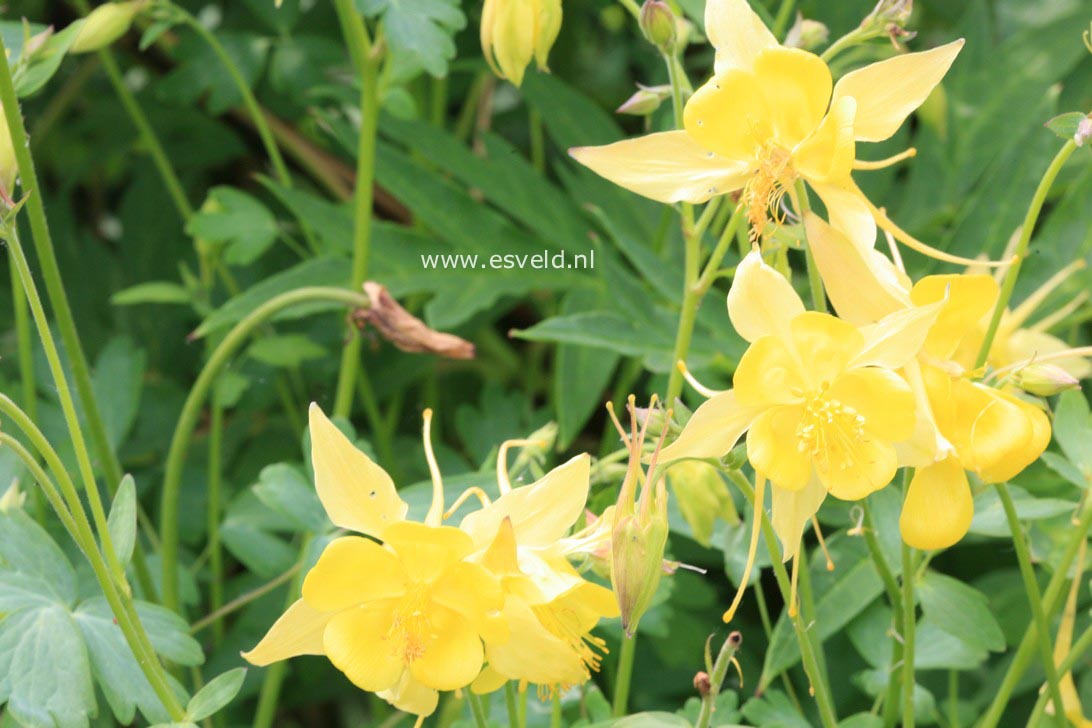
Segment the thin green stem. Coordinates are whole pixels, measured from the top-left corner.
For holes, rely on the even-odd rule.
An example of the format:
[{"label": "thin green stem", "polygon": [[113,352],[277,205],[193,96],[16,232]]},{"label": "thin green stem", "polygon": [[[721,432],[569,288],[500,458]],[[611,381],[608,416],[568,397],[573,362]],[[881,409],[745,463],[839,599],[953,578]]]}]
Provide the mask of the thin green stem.
[{"label": "thin green stem", "polygon": [[736,206],[723,230],[713,251],[706,263],[702,273],[697,283],[698,290],[704,295],[709,289],[719,273],[719,269],[724,257],[731,248],[733,240],[745,215],[746,205],[741,202]]},{"label": "thin green stem", "polygon": [[637,638],[636,632],[632,637],[622,636],[614,687],[612,714],[616,717],[626,716],[635,658],[635,650]]},{"label": "thin green stem", "polygon": [[[37,419],[37,391],[34,367],[31,328],[27,301],[17,269],[13,265],[10,270],[13,299],[13,315],[15,324],[21,392],[21,404],[32,420]],[[39,490],[34,490],[33,497],[36,517],[41,521],[45,516],[45,510]]]},{"label": "thin green stem", "polygon": [[179,520],[178,507],[185,456],[204,403],[216,376],[245,340],[259,327],[281,310],[302,302],[322,300],[343,303],[351,306],[368,307],[368,299],[361,293],[339,288],[325,287],[306,287],[283,293],[262,304],[233,327],[212,353],[189,392],[176,426],[166,458],[164,482],[161,497],[161,554],[163,573],[163,603],[171,609],[178,609],[178,533]]},{"label": "thin green stem", "polygon": [[[871,557],[884,585],[888,600],[892,607],[896,633],[901,635],[903,627],[902,602],[900,588],[884,556],[875,532],[875,523],[867,497],[859,502],[864,512],[863,535]],[[888,674],[887,693],[883,703],[883,715],[884,725],[889,728],[895,725],[899,704],[900,684],[894,678],[898,664],[902,658],[902,644],[897,640],[892,640],[893,646],[892,662]]]},{"label": "thin green stem", "polygon": [[830,61],[841,51],[866,39],[867,37],[860,27],[858,27],[834,41],[820,56],[820,59],[829,64]]},{"label": "thin green stem", "polygon": [[698,288],[700,247],[700,239],[688,235],[685,240],[684,257],[684,285],[681,311],[677,327],[676,338],[671,362],[672,368],[669,378],[665,400],[671,407],[682,391],[683,378],[682,372],[676,365],[679,361],[684,361],[688,353],[702,296]]},{"label": "thin green stem", "polygon": [[467,700],[475,725],[479,728],[488,728],[487,714],[486,708],[483,704],[482,696],[477,695],[471,690],[466,690]]},{"label": "thin green stem", "polygon": [[959,711],[958,706],[959,684],[959,675],[958,671],[954,669],[949,669],[947,710],[948,728],[960,728]]},{"label": "thin green stem", "polygon": [[560,693],[555,693],[552,702],[550,726],[552,728],[562,728],[563,722],[563,714]]},{"label": "thin green stem", "polygon": [[[367,276],[371,245],[376,144],[379,107],[379,69],[382,58],[375,53],[362,18],[351,0],[336,0],[335,4],[342,31],[361,82],[360,108],[361,124],[359,132],[354,200],[354,235],[350,285],[353,290],[359,290]],[[353,397],[361,356],[362,340],[354,330],[343,349],[333,409],[335,415],[346,417],[351,413]]]},{"label": "thin green stem", "polygon": [[189,632],[194,635],[212,625],[220,624],[223,618],[272,591],[288,581],[299,572],[302,567],[302,561],[268,582],[235,598],[215,611],[192,624]]},{"label": "thin green stem", "polygon": [[[212,399],[208,452],[207,526],[210,572],[211,581],[209,603],[211,613],[216,614],[223,605],[223,582],[224,578],[223,557],[220,541],[220,523],[222,503],[222,448],[224,411],[215,394]],[[224,634],[224,626],[222,621],[216,619],[213,623],[213,645],[219,647],[222,642]]]},{"label": "thin green stem", "polygon": [[916,609],[914,593],[914,551],[904,543],[901,548],[902,554],[902,588],[903,640],[902,695],[902,727],[913,728],[915,720],[914,709],[914,660],[916,617]]},{"label": "thin green stem", "polygon": [[1020,235],[1013,250],[1013,260],[1004,277],[999,295],[978,354],[975,367],[980,369],[986,362],[1002,318],[1012,296],[1018,276],[1029,247],[1031,238],[1046,198],[1061,169],[1077,147],[1075,141],[1070,139],[1057,153],[1042,177],[1034,193],[1020,230]]},{"label": "thin green stem", "polygon": [[827,304],[823,284],[813,253],[807,240],[806,228],[804,222],[811,209],[807,190],[802,179],[797,179],[792,197],[793,201],[801,222],[807,271],[813,306],[816,311],[827,313]]},{"label": "thin green stem", "polygon": [[[1058,674],[1064,675],[1072,670],[1078,661],[1092,646],[1092,626],[1088,626],[1073,644],[1066,657],[1061,660],[1058,666]],[[1036,726],[1041,720],[1051,696],[1048,692],[1042,691],[1038,698],[1028,722],[1028,726]]]},{"label": "thin green stem", "polygon": [[1004,508],[1024,585],[1037,635],[1037,641],[1050,694],[1055,706],[1063,705],[1058,675],[1054,661],[1050,627],[1044,611],[1041,591],[1034,572],[1028,547],[1011,495],[1005,483],[997,483],[995,487]]},{"label": "thin green stem", "polygon": [[184,24],[194,30],[208,45],[230,76],[242,98],[272,165],[279,183],[285,187],[292,187],[292,180],[279,148],[265,116],[252,91],[250,85],[233,59],[216,36],[195,17],[185,9],[166,0]]},{"label": "thin green stem", "polygon": [[702,696],[699,715],[694,728],[708,728],[714,710],[717,697],[732,661],[741,644],[742,638],[739,632],[732,632],[724,642],[719,652],[710,675],[708,689]]},{"label": "thin green stem", "polygon": [[511,681],[505,682],[505,689],[506,709],[510,728],[520,728],[519,709],[516,689],[515,684]]},{"label": "thin green stem", "polygon": [[789,27],[795,5],[794,0],[782,0],[773,24],[771,30],[774,37],[783,40]]},{"label": "thin green stem", "polygon": [[32,478],[39,486],[73,540],[82,547],[82,537],[74,519],[52,480],[41,466],[38,461],[18,440],[8,433],[0,431],[0,447],[6,446],[11,449],[27,468]]}]

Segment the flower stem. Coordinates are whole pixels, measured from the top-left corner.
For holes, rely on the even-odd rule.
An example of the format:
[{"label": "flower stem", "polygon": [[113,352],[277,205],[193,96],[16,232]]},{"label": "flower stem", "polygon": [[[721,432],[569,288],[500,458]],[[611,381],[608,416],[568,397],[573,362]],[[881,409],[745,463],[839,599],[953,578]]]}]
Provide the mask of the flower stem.
[{"label": "flower stem", "polygon": [[622,717],[626,715],[634,665],[637,634],[636,631],[632,637],[622,636],[615,682],[612,711],[612,715],[616,717]]},{"label": "flower stem", "polygon": [[1005,483],[999,483],[995,486],[1003,506],[1011,533],[1021,574],[1036,630],[1037,640],[1051,698],[1055,706],[1063,706],[1058,676],[1053,656],[1053,646],[1050,633],[1050,626],[1044,611],[1042,596],[1032,565],[1028,546],[1010,493]]},{"label": "flower stem", "polygon": [[249,314],[232,328],[212,353],[187,396],[173,434],[166,458],[164,482],[161,497],[161,554],[163,574],[163,604],[169,608],[178,610],[178,507],[185,456],[203,405],[218,373],[248,336],[275,314],[292,305],[309,301],[332,301],[366,308],[370,303],[364,294],[340,288],[326,287],[306,287],[283,293],[267,301]]},{"label": "flower stem", "polygon": [[512,681],[505,682],[506,709],[510,728],[520,728],[519,709],[515,687]]},{"label": "flower stem", "polygon": [[486,710],[482,702],[482,697],[469,690],[466,691],[467,699],[474,722],[477,728],[488,728],[488,724]]},{"label": "flower stem", "polygon": [[[351,0],[336,0],[335,4],[340,24],[361,84],[360,106],[361,122],[359,133],[354,200],[354,235],[350,285],[353,290],[359,290],[366,279],[370,257],[376,146],[379,106],[379,68],[382,58],[376,55],[363,20]],[[343,349],[333,409],[335,415],[346,417],[350,414],[361,355],[362,339],[354,331]]]},{"label": "flower stem", "polygon": [[[885,558],[875,533],[875,521],[867,498],[860,501],[864,513],[863,534],[867,548],[884,585],[888,600],[892,608],[896,635],[903,632],[903,612],[900,588]],[[899,704],[900,684],[894,677],[902,658],[902,644],[893,639],[893,650],[891,666],[888,672],[888,687],[883,706],[883,716],[884,725],[889,728],[895,725]]]},{"label": "flower stem", "polygon": [[782,0],[773,24],[771,28],[771,33],[777,38],[783,40],[788,29],[792,14],[795,4],[794,0]]},{"label": "flower stem", "polygon": [[901,546],[902,556],[902,589],[903,661],[901,682],[902,686],[902,708],[901,715],[903,728],[914,728],[915,719],[914,708],[914,662],[916,615],[916,607],[914,595],[914,550],[903,542]]},{"label": "flower stem", "polygon": [[703,296],[698,288],[698,274],[700,250],[700,238],[688,235],[685,240],[684,267],[684,286],[682,304],[672,359],[672,368],[670,373],[665,401],[669,407],[673,405],[676,399],[681,394],[683,381],[682,372],[674,364],[685,359],[688,353],[696,320],[696,315]]},{"label": "flower stem", "polygon": [[998,299],[996,303],[976,360],[975,368],[980,368],[985,364],[1004,313],[1012,296],[1018,276],[1029,247],[1031,238],[1047,195],[1061,169],[1077,147],[1075,141],[1070,139],[1058,152],[1046,170],[1035,191],[1023,222],[1018,240],[1013,250],[1013,261],[1006,272]]},{"label": "flower stem", "polygon": [[[1092,624],[1076,640],[1064,659],[1058,665],[1057,672],[1062,675],[1070,672],[1077,662],[1092,646]],[[1028,722],[1028,726],[1036,726],[1042,718],[1044,712],[1051,697],[1049,693],[1044,691],[1039,696]]]},{"label": "flower stem", "polygon": [[696,285],[702,296],[707,292],[716,278],[723,258],[731,248],[733,240],[745,215],[746,205],[740,201],[736,206],[723,230],[718,242],[708,260]]},{"label": "flower stem", "polygon": [[195,622],[190,626],[190,633],[195,634],[210,626],[218,623],[225,617],[277,588],[291,579],[302,568],[302,561],[266,583],[237,597],[220,608]]},{"label": "flower stem", "polygon": [[[13,266],[10,270],[13,299],[13,311],[17,343],[21,390],[21,404],[32,421],[37,418],[37,392],[33,358],[32,339],[27,301],[17,269]],[[44,519],[45,511],[40,492],[35,488],[33,497],[36,516],[40,521]]]},{"label": "flower stem", "polygon": [[[223,407],[214,394],[212,398],[208,448],[207,525],[210,573],[210,594],[209,601],[210,611],[215,615],[223,605],[223,556],[220,541],[220,522],[222,503],[222,451],[223,429]],[[223,640],[224,628],[222,621],[217,619],[213,623],[213,645],[219,647]]]},{"label": "flower stem", "polygon": [[240,70],[217,37],[189,12],[180,6],[167,1],[183,22],[196,32],[208,45],[230,76],[242,98],[272,165],[279,183],[285,187],[292,187],[291,178],[280,151],[266,118],[251,89],[249,83],[243,76]]},{"label": "flower stem", "polygon": [[806,228],[804,224],[805,217],[811,211],[809,198],[807,190],[802,179],[797,179],[792,197],[796,209],[801,221],[807,272],[814,310],[824,313],[828,311],[823,283],[812,251],[807,240]]},{"label": "flower stem", "polygon": [[707,692],[702,696],[700,711],[694,728],[708,728],[715,708],[716,700],[730,665],[741,644],[742,638],[739,632],[732,632],[724,642],[714,664],[712,674],[709,675],[709,684]]}]

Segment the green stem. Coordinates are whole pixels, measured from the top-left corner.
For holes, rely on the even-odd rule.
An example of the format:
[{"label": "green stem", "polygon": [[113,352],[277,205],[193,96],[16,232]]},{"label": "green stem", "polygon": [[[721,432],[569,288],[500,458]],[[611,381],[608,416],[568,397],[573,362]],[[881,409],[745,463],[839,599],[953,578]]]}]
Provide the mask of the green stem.
[{"label": "green stem", "polygon": [[771,31],[775,38],[784,39],[789,26],[795,4],[794,0],[782,0],[777,15],[771,28]]},{"label": "green stem", "polygon": [[1050,626],[1044,611],[1041,591],[1034,572],[1028,547],[1011,495],[1005,483],[999,483],[995,486],[1005,511],[1022,578],[1036,628],[1037,640],[1050,694],[1055,706],[1063,706],[1058,676],[1053,656],[1053,646],[1050,633]]},{"label": "green stem", "polygon": [[1013,250],[1013,261],[1006,273],[984,338],[978,353],[975,368],[981,368],[986,362],[1002,318],[1010,300],[1024,259],[1027,254],[1031,238],[1047,195],[1061,169],[1077,147],[1075,141],[1070,139],[1058,152],[1046,170],[1035,191],[1023,222],[1018,240]]},{"label": "green stem", "polygon": [[866,39],[866,34],[858,27],[834,41],[820,56],[820,59],[829,64],[832,58],[846,48],[856,44],[861,41]]},{"label": "green stem", "polygon": [[746,205],[741,202],[736,206],[723,230],[718,242],[709,258],[697,283],[697,287],[702,296],[707,292],[718,275],[721,262],[731,248],[733,240],[745,215]]},{"label": "green stem", "polygon": [[190,634],[196,634],[211,625],[218,624],[223,618],[261,597],[287,582],[301,569],[303,563],[298,563],[291,568],[264,584],[235,598],[216,611],[193,623],[190,628]]},{"label": "green stem", "polygon": [[[223,557],[220,541],[220,523],[222,503],[222,468],[223,408],[214,394],[212,401],[208,453],[207,527],[210,571],[210,612],[217,613],[223,605]],[[217,648],[221,645],[224,634],[223,622],[217,619],[213,624],[213,643]]]},{"label": "green stem", "polygon": [[250,87],[249,83],[243,76],[237,65],[215,35],[210,31],[195,17],[186,10],[168,0],[168,4],[178,15],[182,22],[195,31],[208,45],[230,76],[242,98],[276,174],[278,181],[282,186],[291,188],[292,184],[291,178],[268,122]]},{"label": "green stem", "polygon": [[693,236],[687,235],[685,240],[684,259],[684,282],[682,306],[678,323],[674,348],[671,363],[672,367],[669,378],[665,400],[668,407],[672,406],[682,391],[683,378],[681,370],[677,366],[678,362],[684,361],[688,353],[702,296],[698,286],[699,272],[700,240]]},{"label": "green stem", "polygon": [[[1058,665],[1058,674],[1064,675],[1072,670],[1078,661],[1092,646],[1092,626],[1089,626],[1074,643],[1066,656]],[[1039,696],[1028,722],[1028,726],[1034,726],[1038,724],[1044,714],[1050,695],[1044,690]]]},{"label": "green stem", "polygon": [[482,705],[482,697],[470,690],[466,690],[467,699],[474,722],[477,728],[488,728],[486,708]]},{"label": "green stem", "polygon": [[804,223],[806,216],[811,211],[809,198],[807,190],[802,179],[798,179],[792,196],[794,204],[800,218],[805,252],[807,272],[814,310],[824,313],[828,311],[823,283],[808,240]]},{"label": "green stem", "polygon": [[708,690],[702,695],[700,711],[694,728],[708,728],[715,708],[716,700],[733,658],[740,646],[742,638],[739,632],[732,632],[724,642],[714,664],[712,674],[709,675],[709,683]]},{"label": "green stem", "polygon": [[552,701],[551,713],[550,728],[562,728],[563,714],[560,693],[555,692]]},{"label": "green stem", "polygon": [[520,728],[519,709],[515,685],[512,681],[505,682],[506,709],[510,728]]},{"label": "green stem", "polygon": [[[361,82],[360,108],[361,120],[358,143],[354,204],[354,238],[350,285],[353,290],[359,290],[366,279],[370,255],[373,209],[373,192],[379,105],[378,94],[380,57],[375,54],[363,20],[351,0],[336,0],[335,4],[342,31]],[[333,414],[346,417],[351,413],[355,384],[361,357],[362,339],[354,331],[343,349],[334,403]]]},{"label": "green stem", "polygon": [[914,551],[908,546],[902,543],[902,590],[903,640],[902,695],[902,728],[913,728],[915,719],[914,710],[914,660],[916,617],[916,608],[914,596]]},{"label": "green stem", "polygon": [[[16,334],[21,391],[21,404],[32,420],[37,419],[37,391],[33,357],[32,338],[27,301],[17,269],[13,265],[10,270],[13,299],[13,311]],[[40,492],[34,489],[35,515],[41,522],[45,516],[45,511]]]},{"label": "green stem", "polygon": [[626,715],[634,665],[637,634],[635,632],[632,637],[622,636],[615,680],[612,713],[614,717],[622,717]]},{"label": "green stem", "polygon": [[[864,512],[863,535],[871,557],[884,585],[888,600],[892,607],[896,633],[901,634],[903,630],[902,604],[900,588],[885,558],[875,533],[875,523],[867,497],[860,502]],[[888,681],[887,692],[883,705],[883,721],[887,728],[894,726],[898,711],[900,686],[898,681],[894,679],[898,664],[902,658],[902,646],[897,640],[893,640],[893,651],[891,667],[888,672]]]},{"label": "green stem", "polygon": [[234,326],[216,348],[203,368],[188,395],[176,426],[166,458],[164,482],[161,497],[161,554],[163,573],[163,604],[169,608],[178,610],[178,590],[177,585],[179,520],[178,507],[185,456],[203,405],[216,376],[247,337],[274,315],[285,308],[302,302],[322,300],[343,303],[351,306],[368,307],[369,301],[363,294],[341,288],[323,287],[306,287],[280,294],[261,305]]},{"label": "green stem", "polygon": [[958,704],[959,686],[959,675],[958,671],[950,668],[949,673],[947,710],[948,714],[948,728],[960,728]]}]

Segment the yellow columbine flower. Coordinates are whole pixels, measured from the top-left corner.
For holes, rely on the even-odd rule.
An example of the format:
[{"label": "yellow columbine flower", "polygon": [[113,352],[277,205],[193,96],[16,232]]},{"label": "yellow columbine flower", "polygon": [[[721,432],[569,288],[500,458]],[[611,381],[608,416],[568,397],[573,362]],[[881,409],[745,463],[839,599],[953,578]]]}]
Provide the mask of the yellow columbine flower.
[{"label": "yellow columbine flower", "polygon": [[[831,315],[806,311],[797,293],[783,276],[765,264],[756,248],[739,264],[728,299],[729,315],[736,331],[751,344],[736,369],[733,390],[714,394],[693,413],[677,440],[661,453],[664,461],[682,458],[718,458],[724,456],[746,431],[748,458],[758,477],[755,505],[758,514],[767,478],[773,485],[773,524],[779,535],[785,561],[795,556],[803,529],[828,493],[842,499],[860,499],[891,482],[899,464],[894,444],[910,437],[914,429],[914,400],[909,386],[894,371],[915,357],[937,312],[937,306],[910,309],[862,330]],[[753,561],[758,521],[756,516],[749,561]],[[729,620],[739,597],[726,615]]]},{"label": "yellow columbine flower", "polygon": [[637,193],[665,203],[703,203],[712,197],[742,189],[754,236],[763,234],[770,213],[799,178],[807,182],[824,201],[832,223],[863,247],[873,246],[878,223],[912,248],[944,260],[967,262],[924,245],[900,229],[865,198],[850,176],[854,168],[877,168],[877,163],[856,162],[856,143],[888,140],[942,79],[963,45],[962,39],[928,51],[901,55],[852,71],[834,84],[827,64],[813,52],[781,46],[745,0],[708,0],[705,13],[706,32],[716,51],[715,76],[691,96],[684,109],[684,130],[657,133],[604,146],[570,149],[572,157],[606,178]]},{"label": "yellow columbine flower", "polygon": [[467,687],[480,673],[485,657],[484,642],[503,641],[509,636],[498,613],[504,601],[498,578],[480,565],[466,561],[475,549],[472,537],[459,529],[440,525],[444,500],[427,435],[429,415],[426,411],[426,451],[434,478],[434,501],[424,524],[404,520],[409,506],[400,498],[390,477],[347,439],[313,403],[310,412],[312,458],[318,495],[333,524],[369,537],[347,536],[332,540],[304,580],[301,596],[244,658],[259,666],[302,654],[324,655],[358,687],[378,694],[402,710],[423,716],[434,712],[440,691]]},{"label": "yellow columbine flower", "polygon": [[480,30],[481,42],[485,58],[493,72],[518,86],[522,81],[526,68],[533,58],[540,70],[547,70],[547,58],[560,30],[562,19],[562,8],[560,0],[485,0]]},{"label": "yellow columbine flower", "polygon": [[904,372],[915,393],[917,430],[901,454],[903,463],[916,468],[903,507],[900,523],[903,539],[912,546],[924,549],[946,548],[965,536],[973,516],[973,499],[965,470],[973,471],[986,483],[1002,482],[1014,477],[1040,456],[1050,440],[1050,422],[1041,409],[1011,393],[976,380],[975,359],[983,341],[986,323],[998,299],[999,287],[993,276],[978,274],[928,276],[913,286],[903,273],[877,251],[861,252],[853,243],[812,214],[806,220],[809,241],[829,297],[840,316],[861,325],[926,304],[943,306],[916,360],[907,362]]}]

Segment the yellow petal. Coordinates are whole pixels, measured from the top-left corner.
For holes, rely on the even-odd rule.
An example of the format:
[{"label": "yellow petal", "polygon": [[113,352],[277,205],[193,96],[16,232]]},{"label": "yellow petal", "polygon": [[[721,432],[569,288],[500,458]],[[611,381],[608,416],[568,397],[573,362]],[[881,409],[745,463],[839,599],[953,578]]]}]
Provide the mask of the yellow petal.
[{"label": "yellow petal", "polygon": [[[817,131],[830,102],[832,85],[831,73],[825,62],[813,53],[795,48],[773,48],[762,51],[757,57],[753,68],[759,84],[765,95],[775,138],[781,147],[790,150]],[[852,124],[852,106],[844,106],[840,113],[844,116],[847,109]],[[839,118],[834,123],[837,128],[844,120]],[[851,168],[852,154],[845,166]]]},{"label": "yellow petal", "polygon": [[877,323],[861,329],[865,339],[864,349],[852,360],[852,366],[878,366],[890,369],[899,369],[916,356],[921,350],[944,305],[943,301],[937,303],[907,308],[890,313]]},{"label": "yellow petal", "polygon": [[[910,295],[913,303],[920,306],[941,301],[947,296],[947,303],[940,313],[924,345],[925,350],[936,358],[947,359],[964,343],[964,339],[979,333],[978,324],[992,309],[999,293],[999,286],[991,275],[956,275],[929,276],[919,281],[913,288]],[[973,367],[973,362],[963,362],[965,366]]]},{"label": "yellow petal", "polygon": [[912,547],[924,550],[943,549],[955,544],[967,533],[973,517],[973,500],[965,472],[956,458],[949,458],[927,467],[917,469],[910,483],[900,518],[900,530],[903,540]]},{"label": "yellow petal", "polygon": [[334,614],[317,611],[301,599],[293,603],[274,624],[258,644],[252,650],[241,654],[247,661],[257,666],[263,666],[285,659],[301,655],[324,655],[323,634],[327,624]]},{"label": "yellow petal", "polygon": [[415,679],[409,671],[405,671],[399,682],[395,687],[379,692],[378,695],[396,708],[404,712],[420,716],[429,716],[434,712],[438,704],[439,695],[437,691],[423,685]]},{"label": "yellow petal", "polygon": [[704,202],[715,196],[741,188],[746,182],[749,170],[746,164],[726,159],[702,147],[683,130],[651,134],[602,146],[572,148],[568,151],[572,157],[601,176],[635,193],[665,203],[686,202],[695,204]]},{"label": "yellow petal", "polygon": [[773,139],[774,129],[771,109],[765,92],[756,74],[749,70],[732,69],[715,76],[695,91],[684,107],[684,127],[686,132],[697,144],[730,160],[754,163],[762,146]]},{"label": "yellow petal", "polygon": [[509,639],[507,626],[498,614],[504,602],[504,595],[498,578],[488,572],[479,564],[461,562],[449,566],[435,584],[430,594],[433,601],[463,616],[486,642],[499,642]]},{"label": "yellow petal", "polygon": [[508,643],[488,646],[488,654],[490,665],[497,673],[510,679],[545,685],[566,684],[574,685],[583,683],[587,678],[585,668],[577,652],[566,642],[546,629],[528,606],[518,599],[509,598],[505,604],[504,616],[511,626],[513,637]]},{"label": "yellow petal", "polygon": [[925,467],[947,456],[952,447],[939,430],[933,411],[921,364],[916,359],[906,365],[902,372],[914,395],[914,407],[915,425],[913,433],[907,440],[895,443],[900,465],[917,468]]},{"label": "yellow petal", "polygon": [[756,413],[753,409],[741,407],[737,402],[734,392],[728,391],[716,395],[705,402],[695,411],[679,436],[672,444],[661,451],[660,460],[665,463],[682,458],[720,458],[727,454],[750,425]]},{"label": "yellow petal", "polygon": [[475,679],[470,687],[471,691],[477,695],[487,695],[501,688],[508,682],[509,678],[499,673],[488,663]]},{"label": "yellow petal", "polygon": [[815,469],[820,480],[833,496],[843,500],[859,500],[890,483],[897,471],[897,459],[894,447],[890,443],[877,438],[866,432],[864,438],[844,448],[835,450],[826,457],[815,458]]},{"label": "yellow petal", "polygon": [[756,247],[738,265],[727,299],[729,316],[736,331],[749,342],[754,342],[764,336],[771,335],[787,338],[790,322],[805,310],[802,301],[788,280],[774,269],[763,262],[761,254]]},{"label": "yellow petal", "polygon": [[747,442],[748,459],[756,471],[766,477],[779,488],[796,491],[803,489],[808,483],[812,475],[812,458],[810,452],[802,452],[798,446],[799,440],[797,431],[803,417],[803,408],[799,406],[782,406],[767,411],[756,419],[748,435]]},{"label": "yellow petal", "polygon": [[861,68],[842,77],[834,88],[833,103],[844,97],[854,97],[857,103],[857,112],[855,124],[856,138],[860,141],[879,142],[892,136],[909,114],[921,105],[947,72],[965,42],[961,39],[945,45],[923,52],[905,54]]},{"label": "yellow petal", "polygon": [[378,544],[365,538],[353,536],[338,538],[328,544],[304,580],[302,595],[308,604],[318,610],[331,612],[381,599],[398,596],[405,593],[407,586],[398,557]]},{"label": "yellow petal", "polygon": [[435,527],[408,521],[390,525],[381,535],[382,540],[395,552],[409,580],[424,583],[434,582],[451,565],[465,558],[473,549],[473,542],[469,535],[456,528],[445,526]]},{"label": "yellow petal", "polygon": [[469,621],[452,611],[434,608],[429,615],[429,622],[432,633],[422,655],[410,663],[409,668],[414,677],[425,686],[438,690],[454,690],[468,686],[477,676],[481,669],[484,659],[484,648],[478,634]]},{"label": "yellow petal", "polygon": [[480,560],[482,566],[498,576],[522,576],[518,560],[516,535],[510,519],[506,518],[501,523],[492,542],[482,554]]},{"label": "yellow petal", "polygon": [[816,477],[812,477],[802,490],[787,490],[773,485],[771,496],[771,523],[782,545],[782,560],[786,562],[797,554],[805,526],[818,510],[827,494],[827,490]]},{"label": "yellow petal", "polygon": [[584,512],[589,487],[590,459],[587,454],[581,454],[552,470],[541,479],[530,485],[513,489],[491,504],[466,516],[459,527],[472,536],[477,546],[484,546],[493,540],[501,523],[506,519],[510,520],[518,543],[527,546],[544,546],[563,537]]},{"label": "yellow petal", "polygon": [[745,409],[756,412],[774,406],[793,403],[800,400],[802,390],[806,388],[805,376],[801,368],[801,362],[785,340],[774,336],[767,336],[757,340],[743,355],[733,377],[736,401]]},{"label": "yellow petal", "polygon": [[890,370],[871,367],[851,370],[838,377],[829,389],[829,397],[853,408],[865,419],[862,425],[866,434],[888,443],[892,443],[908,439],[913,433],[916,421],[914,397],[910,387],[902,377]]},{"label": "yellow petal", "polygon": [[1009,394],[976,383],[960,382],[959,395],[973,388],[978,395],[985,395],[989,400],[974,419],[968,434],[969,451],[959,450],[965,466],[976,471],[983,481],[990,483],[1006,481],[1016,476],[1041,455],[1049,443],[1051,435],[1049,419],[1043,411]]},{"label": "yellow petal", "polygon": [[809,181],[838,183],[851,175],[855,158],[854,124],[855,102],[850,96],[837,101],[815,131],[793,151],[793,161],[796,169]]},{"label": "yellow petal", "polygon": [[500,5],[496,12],[493,41],[493,54],[503,76],[517,86],[521,84],[525,70],[532,58],[534,50],[535,12],[534,4],[526,2],[505,2]]},{"label": "yellow petal", "polygon": [[535,57],[537,65],[541,70],[546,70],[548,65],[547,61],[549,52],[557,38],[562,24],[562,6],[560,0],[542,0],[538,12],[538,20],[535,39]]},{"label": "yellow petal", "polygon": [[331,521],[337,526],[377,537],[387,525],[404,519],[409,507],[399,496],[389,475],[354,446],[333,424],[316,404],[312,403],[309,411],[312,458],[317,493]]},{"label": "yellow petal", "polygon": [[799,358],[805,380],[812,391],[819,391],[834,381],[864,349],[865,338],[857,328],[846,322],[828,314],[809,311],[794,318],[790,325],[791,342]]},{"label": "yellow petal", "polygon": [[377,692],[389,689],[397,685],[404,671],[404,664],[400,655],[396,655],[388,634],[392,626],[392,612],[389,604],[365,607],[357,607],[340,612],[331,619],[324,633],[324,649],[330,661],[361,689],[371,692]]},{"label": "yellow petal", "polygon": [[852,182],[839,184],[825,182],[810,178],[809,183],[823,202],[827,210],[827,216],[832,226],[843,234],[862,251],[871,250],[875,244],[877,228],[875,219],[867,202],[858,188]]},{"label": "yellow petal", "polygon": [[808,213],[805,218],[807,241],[823,281],[826,293],[840,317],[857,326],[877,321],[890,313],[907,308],[911,305],[908,292],[902,288],[894,267],[875,250],[855,245],[843,234],[812,213]]},{"label": "yellow petal", "polygon": [[740,68],[749,69],[760,52],[765,49],[779,47],[778,42],[746,0],[707,0],[704,19],[706,36],[716,51],[715,69],[718,74],[730,68]]}]

